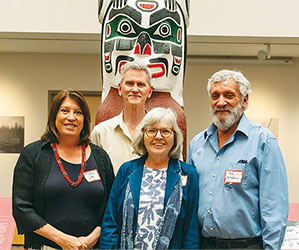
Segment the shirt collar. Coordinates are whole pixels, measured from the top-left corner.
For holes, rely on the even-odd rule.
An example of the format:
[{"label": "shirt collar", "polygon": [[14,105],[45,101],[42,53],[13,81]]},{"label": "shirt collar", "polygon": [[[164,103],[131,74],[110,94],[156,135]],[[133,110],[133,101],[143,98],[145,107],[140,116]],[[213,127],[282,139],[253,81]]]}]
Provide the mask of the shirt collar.
[{"label": "shirt collar", "polygon": [[112,128],[115,129],[119,126],[125,136],[127,136],[131,141],[133,140],[127,127],[125,123],[124,122],[123,116],[124,114],[124,110],[122,110],[120,114],[115,117],[114,118],[111,124]]},{"label": "shirt collar", "polygon": [[[250,127],[250,123],[248,119],[244,113],[243,114],[241,117],[240,121],[236,130],[235,133],[238,131],[239,131],[244,134],[244,135],[248,137]],[[206,141],[212,134],[214,134],[217,130],[217,128],[213,122],[204,133],[204,137]]]},{"label": "shirt collar", "polygon": [[243,114],[241,118],[236,131],[240,131],[242,133],[246,136],[248,137],[250,129],[250,122],[244,113]]},{"label": "shirt collar", "polygon": [[206,140],[213,134],[214,134],[217,129],[217,128],[213,122],[204,133],[204,137]]},{"label": "shirt collar", "polygon": [[123,127],[125,125],[123,119],[123,109],[120,114],[114,117],[115,118],[111,121],[111,125],[114,130],[117,126]]}]

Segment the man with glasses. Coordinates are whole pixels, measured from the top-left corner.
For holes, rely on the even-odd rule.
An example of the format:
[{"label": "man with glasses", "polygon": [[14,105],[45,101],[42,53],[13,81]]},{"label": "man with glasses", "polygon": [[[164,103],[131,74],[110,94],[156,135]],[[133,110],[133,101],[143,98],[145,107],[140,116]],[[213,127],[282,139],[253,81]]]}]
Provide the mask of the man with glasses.
[{"label": "man with glasses", "polygon": [[258,249],[280,249],[283,241],[287,222],[288,210],[288,192],[286,171],[281,152],[276,139],[269,130],[248,120],[244,113],[248,104],[248,97],[251,91],[250,84],[241,72],[226,70],[221,70],[213,75],[209,81],[207,87],[210,100],[210,107],[214,122],[204,131],[194,137],[190,144],[188,156],[188,162],[196,166],[199,176],[199,210],[198,214],[201,228],[201,249],[239,249],[243,248]]},{"label": "man with glasses", "polygon": [[98,124],[94,128],[91,134],[91,141],[103,148],[110,156],[113,166],[115,174],[116,174],[121,164],[125,162],[138,157],[134,152],[132,145],[132,140],[136,133],[136,128],[146,113],[145,105],[148,98],[150,98],[154,87],[151,84],[151,76],[146,65],[141,64],[134,62],[136,63],[128,63],[123,66],[122,71],[122,77],[121,81],[118,85],[118,94],[122,97],[124,105],[124,109],[119,115]]}]

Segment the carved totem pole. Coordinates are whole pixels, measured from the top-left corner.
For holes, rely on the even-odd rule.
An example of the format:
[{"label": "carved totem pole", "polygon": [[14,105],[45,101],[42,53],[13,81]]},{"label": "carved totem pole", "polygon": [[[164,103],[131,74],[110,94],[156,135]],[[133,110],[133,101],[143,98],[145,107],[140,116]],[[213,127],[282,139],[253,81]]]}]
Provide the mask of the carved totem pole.
[{"label": "carved totem pole", "polygon": [[99,20],[102,25],[102,42],[101,51],[103,92],[102,93],[102,103],[97,110],[96,123],[109,119],[119,114],[123,108],[123,103],[122,99],[118,94],[117,88],[121,78],[121,69],[124,64],[128,62],[138,61],[147,65],[152,75],[152,83],[154,88],[154,92],[151,98],[147,102],[147,110],[158,106],[167,108],[169,107],[175,110],[178,116],[178,124],[184,135],[184,158],[186,155],[186,120],[183,107],[183,84],[186,60],[186,29],[189,19],[189,0],[99,0]]}]

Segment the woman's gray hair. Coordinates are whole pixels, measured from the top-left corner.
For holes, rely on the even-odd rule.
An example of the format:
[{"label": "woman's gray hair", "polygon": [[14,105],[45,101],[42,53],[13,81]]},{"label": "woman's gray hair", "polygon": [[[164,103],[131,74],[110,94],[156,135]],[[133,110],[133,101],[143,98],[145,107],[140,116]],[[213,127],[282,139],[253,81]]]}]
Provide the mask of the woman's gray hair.
[{"label": "woman's gray hair", "polygon": [[150,127],[154,124],[162,121],[168,124],[173,129],[174,135],[174,144],[172,148],[169,153],[169,157],[178,159],[181,157],[183,146],[182,147],[183,140],[183,136],[181,131],[177,124],[177,116],[175,112],[170,108],[164,108],[158,107],[154,108],[147,113],[140,123],[137,128],[137,134],[134,139],[132,144],[135,151],[138,155],[146,155],[147,151],[144,144],[144,134],[146,129]]},{"label": "woman's gray hair", "polygon": [[212,77],[208,80],[207,89],[209,95],[210,97],[210,90],[212,85],[217,82],[224,82],[229,79],[232,79],[236,81],[239,87],[239,90],[243,98],[244,99],[246,95],[250,95],[251,91],[251,88],[250,83],[247,79],[241,72],[234,70],[220,70],[212,75]]},{"label": "woman's gray hair", "polygon": [[151,74],[146,64],[141,63],[137,62],[130,62],[126,63],[122,68],[122,70],[121,72],[122,76],[121,83],[123,82],[123,77],[126,72],[130,69],[138,70],[142,70],[145,71],[148,77],[148,82],[150,86],[151,84]]}]

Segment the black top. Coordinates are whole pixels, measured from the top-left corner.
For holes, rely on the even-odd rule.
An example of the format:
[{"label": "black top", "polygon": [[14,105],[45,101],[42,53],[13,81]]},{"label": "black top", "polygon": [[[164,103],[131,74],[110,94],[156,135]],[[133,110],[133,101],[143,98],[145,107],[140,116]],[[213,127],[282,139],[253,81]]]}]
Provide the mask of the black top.
[{"label": "black top", "polygon": [[[72,187],[63,176],[55,159],[52,162],[49,176],[46,182],[44,191],[45,211],[45,215],[44,217],[48,223],[61,231],[74,236],[87,236],[99,225],[100,217],[98,208],[99,208],[104,200],[104,189],[102,181],[97,181],[89,182],[83,177],[82,182],[76,187]],[[71,180],[76,182],[81,168],[81,164],[72,164],[61,159],[64,167]],[[96,163],[93,154],[91,154],[85,167],[85,172],[91,170],[96,171]],[[52,247],[59,248],[57,244],[43,237],[40,237],[40,241],[42,245],[47,245]]]},{"label": "black top", "polygon": [[[37,236],[39,235],[32,232],[42,227],[48,223],[46,216],[47,205],[45,201],[45,197],[44,193],[45,189],[45,185],[49,176],[52,163],[55,162],[54,154],[49,141],[44,141],[40,140],[26,146],[21,153],[14,171],[13,188],[13,215],[16,222],[19,234],[25,233],[25,248],[33,247],[34,248],[40,248],[40,243]],[[104,192],[100,206],[97,207],[99,215],[95,225],[101,225],[103,214],[114,178],[111,162],[109,157],[105,151],[94,144],[90,144],[92,154],[94,158],[97,171],[101,177]],[[64,182],[69,185],[65,179]],[[74,180],[77,178],[70,177]]]}]

